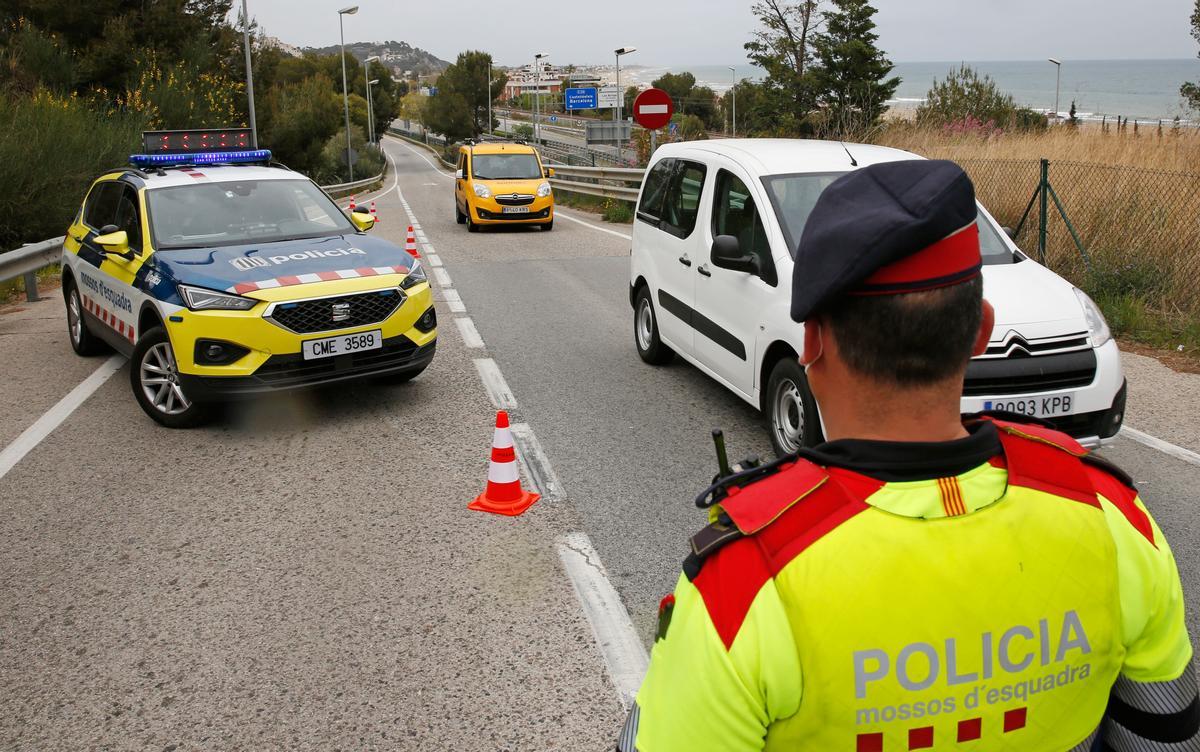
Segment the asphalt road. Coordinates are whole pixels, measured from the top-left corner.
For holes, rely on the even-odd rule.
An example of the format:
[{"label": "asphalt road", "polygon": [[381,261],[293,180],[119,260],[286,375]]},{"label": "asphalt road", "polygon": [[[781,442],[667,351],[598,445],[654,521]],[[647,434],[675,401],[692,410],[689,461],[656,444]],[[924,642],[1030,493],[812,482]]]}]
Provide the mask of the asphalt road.
[{"label": "asphalt road", "polygon": [[[623,712],[595,636],[559,558],[558,544],[568,532],[589,536],[643,643],[649,646],[658,599],[673,586],[688,539],[705,521],[691,500],[715,472],[709,429],[724,427],[734,456],[771,453],[762,418],[690,365],[649,368],[635,355],[628,293],[629,228],[561,209],[553,232],[514,228],[471,234],[454,222],[450,180],[421,149],[387,138],[398,188],[378,197],[381,235],[400,242],[411,210],[438,261],[439,350],[431,369],[407,386],[357,384],[237,406],[211,427],[183,432],[158,428],[133,403],[124,366],[0,480],[0,749],[312,749],[601,750],[611,743]],[[1,312],[0,451],[105,361],[76,358],[69,349],[60,299]],[[494,360],[511,392],[513,418],[533,431],[545,454],[524,480],[556,478],[553,493],[517,520],[469,513],[464,506],[483,488],[496,389],[479,378],[485,360]],[[1200,468],[1122,438],[1104,452],[1132,473],[1176,551],[1188,596],[1191,632],[1199,633],[1195,595],[1200,592],[1200,535],[1193,510]]]}]

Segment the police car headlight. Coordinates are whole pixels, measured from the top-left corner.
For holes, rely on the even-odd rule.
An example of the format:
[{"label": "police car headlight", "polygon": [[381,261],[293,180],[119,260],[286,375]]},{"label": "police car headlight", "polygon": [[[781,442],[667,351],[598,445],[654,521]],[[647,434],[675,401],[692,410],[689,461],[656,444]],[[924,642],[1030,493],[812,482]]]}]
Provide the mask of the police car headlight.
[{"label": "police car headlight", "polygon": [[551,195],[552,191],[552,186],[547,182],[543,182],[539,187],[537,193],[537,197],[542,198]]},{"label": "police car headlight", "polygon": [[491,190],[485,185],[477,183],[474,186],[474,192],[477,197],[486,199],[491,197]]},{"label": "police car headlight", "polygon": [[242,311],[252,309],[259,301],[237,295],[183,284],[177,286],[180,295],[189,309],[194,311],[209,310],[235,310]]},{"label": "police car headlight", "polygon": [[421,283],[428,281],[428,277],[419,259],[413,259],[413,265],[405,278],[400,282],[400,289],[409,289]]},{"label": "police car headlight", "polygon": [[1111,331],[1100,309],[1088,295],[1078,288],[1072,288],[1079,300],[1083,310],[1093,347],[1100,347],[1112,339]]}]

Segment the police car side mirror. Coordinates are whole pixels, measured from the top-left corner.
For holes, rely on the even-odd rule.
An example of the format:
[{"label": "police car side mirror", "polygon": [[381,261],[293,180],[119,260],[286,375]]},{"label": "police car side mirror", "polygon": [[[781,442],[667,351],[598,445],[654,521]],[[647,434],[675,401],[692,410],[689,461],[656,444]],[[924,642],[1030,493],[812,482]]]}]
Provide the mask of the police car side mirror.
[{"label": "police car side mirror", "polygon": [[752,274],[758,274],[760,270],[758,260],[754,255],[743,255],[737,238],[730,235],[718,235],[713,242],[710,259],[715,267]]},{"label": "police car side mirror", "polygon": [[350,219],[359,232],[365,232],[372,228],[376,221],[374,217],[367,208],[357,208],[350,213]]},{"label": "police car side mirror", "polygon": [[115,230],[115,225],[107,225],[101,230],[111,230],[95,237],[94,241],[103,253],[119,255],[130,259],[134,256],[130,251],[127,232],[123,230]]}]

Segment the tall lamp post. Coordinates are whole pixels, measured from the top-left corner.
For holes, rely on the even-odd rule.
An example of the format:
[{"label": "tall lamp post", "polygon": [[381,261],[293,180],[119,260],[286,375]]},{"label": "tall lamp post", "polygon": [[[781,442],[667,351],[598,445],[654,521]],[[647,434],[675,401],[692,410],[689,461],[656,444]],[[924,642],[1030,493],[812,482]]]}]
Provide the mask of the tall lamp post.
[{"label": "tall lamp post", "polygon": [[[623,111],[624,93],[621,88],[620,73],[620,59],[624,55],[636,52],[637,47],[627,46],[614,50],[616,65],[616,86],[618,90],[618,105],[614,113],[614,121],[619,122],[623,121]],[[623,142],[618,140],[618,162],[623,161]]]},{"label": "tall lamp post", "polygon": [[1061,78],[1061,61],[1054,58],[1050,58],[1047,60],[1056,66],[1057,73],[1056,78],[1056,92],[1054,116],[1056,121],[1059,119],[1059,111],[1060,99],[1059,101]]},{"label": "tall lamp post", "polygon": [[249,19],[247,7],[247,0],[242,0],[243,31],[248,101],[249,123],[251,131],[251,144],[254,149],[258,149],[252,68],[251,51],[249,31]]},{"label": "tall lamp post", "polygon": [[535,142],[540,143],[540,93],[541,71],[540,60],[548,56],[548,53],[537,53],[534,58],[535,76]]},{"label": "tall lamp post", "polygon": [[731,133],[732,137],[736,138],[736,85],[737,81],[736,76],[736,68],[731,66],[729,69],[732,74],[732,86],[731,90],[732,104],[732,124]]},{"label": "tall lamp post", "polygon": [[373,86],[379,84],[379,79],[372,79],[367,82],[368,92],[368,99],[369,137],[371,143],[377,145],[378,138],[374,129],[373,106],[372,102],[373,92]]},{"label": "tall lamp post", "polygon": [[369,73],[370,63],[380,60],[378,56],[369,56],[364,61],[364,73],[365,91],[368,107],[368,142],[374,144],[374,138],[373,99],[371,88],[371,82],[369,79]]},{"label": "tall lamp post", "polygon": [[493,85],[493,74],[492,69],[493,61],[490,52],[488,58],[488,78],[487,82],[488,96],[487,104],[488,110],[487,132],[490,136],[493,131],[492,106],[493,93],[492,89]]},{"label": "tall lamp post", "polygon": [[353,183],[353,165],[351,157],[351,147],[350,124],[348,104],[348,93],[344,41],[343,16],[358,13],[358,6],[351,6],[338,11],[343,85],[345,121],[347,144],[346,157],[349,174],[349,181]]}]

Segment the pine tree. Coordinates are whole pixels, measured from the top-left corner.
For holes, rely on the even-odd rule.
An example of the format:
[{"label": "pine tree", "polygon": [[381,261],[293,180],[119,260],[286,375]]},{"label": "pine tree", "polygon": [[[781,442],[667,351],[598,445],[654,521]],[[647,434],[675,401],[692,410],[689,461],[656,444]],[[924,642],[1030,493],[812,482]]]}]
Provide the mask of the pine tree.
[{"label": "pine tree", "polygon": [[[765,133],[793,135],[806,132],[808,118],[817,105],[817,91],[812,71],[815,60],[813,41],[822,21],[819,0],[803,0],[788,3],[781,0],[758,0],[751,8],[762,27],[745,46],[749,60],[766,72],[757,99],[759,121],[771,124]],[[743,112],[750,116],[751,109],[739,107],[739,121]]]},{"label": "pine tree", "polygon": [[[1200,84],[1191,82],[1182,84],[1180,93],[1188,102],[1190,107],[1194,109],[1200,109]],[[1196,0],[1195,8],[1191,17],[1191,35],[1200,43],[1200,0]]]},{"label": "pine tree", "polygon": [[824,14],[826,31],[816,37],[815,44],[819,65],[815,72],[820,104],[825,107],[827,128],[833,135],[862,134],[877,124],[887,109],[887,102],[894,94],[900,82],[898,77],[887,78],[894,66],[876,44],[879,37],[874,31],[876,25],[873,19],[878,10],[867,0],[831,0],[833,9]]}]

